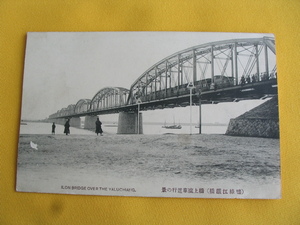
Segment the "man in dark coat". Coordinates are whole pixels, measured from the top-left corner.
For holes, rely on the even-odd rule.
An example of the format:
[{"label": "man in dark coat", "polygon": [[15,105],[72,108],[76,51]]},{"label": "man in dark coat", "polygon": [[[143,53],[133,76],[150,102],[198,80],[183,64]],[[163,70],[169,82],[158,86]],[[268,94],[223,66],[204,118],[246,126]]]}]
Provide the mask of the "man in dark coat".
[{"label": "man in dark coat", "polygon": [[70,128],[69,130],[70,124],[69,123],[69,119],[68,119],[65,124],[64,126],[65,128],[64,127],[64,132],[66,135],[70,134]]},{"label": "man in dark coat", "polygon": [[102,124],[100,120],[99,119],[98,117],[96,123],[95,121],[96,126],[96,130],[95,133],[97,133],[97,137],[100,132],[101,137],[103,132],[103,131],[101,127]]},{"label": "man in dark coat", "polygon": [[52,128],[52,134],[55,134],[55,130],[56,126],[54,122],[53,121]]}]

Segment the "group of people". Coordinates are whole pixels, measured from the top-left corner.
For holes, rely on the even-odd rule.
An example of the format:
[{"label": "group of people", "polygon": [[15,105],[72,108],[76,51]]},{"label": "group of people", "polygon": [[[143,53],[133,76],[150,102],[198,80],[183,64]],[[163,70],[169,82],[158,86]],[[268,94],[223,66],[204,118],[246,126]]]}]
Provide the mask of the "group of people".
[{"label": "group of people", "polygon": [[257,80],[255,75],[252,75],[251,79],[249,74],[246,78],[245,78],[244,74],[241,78],[241,82],[240,80],[241,85],[243,85],[247,83],[247,84],[251,83],[255,83],[256,81]]},{"label": "group of people", "polygon": [[[99,133],[102,137],[103,135],[102,124],[100,120],[99,119],[98,117],[95,123],[96,127],[95,133],[96,133],[98,137]],[[64,133],[67,135],[71,134],[70,133],[70,119],[67,119],[66,123],[64,125]],[[53,121],[52,128],[52,134],[55,134],[55,130],[56,126],[54,122]]]},{"label": "group of people", "polygon": [[[253,74],[252,76],[248,75],[247,75],[246,79],[244,75],[242,75],[240,82],[241,85],[243,85],[247,83],[247,84],[254,83],[258,81],[259,81],[259,75],[257,74]],[[277,72],[272,72],[272,74],[271,72],[269,76],[267,73],[262,73],[260,74],[260,79],[261,81],[265,81],[271,79],[275,79],[277,76]]]}]

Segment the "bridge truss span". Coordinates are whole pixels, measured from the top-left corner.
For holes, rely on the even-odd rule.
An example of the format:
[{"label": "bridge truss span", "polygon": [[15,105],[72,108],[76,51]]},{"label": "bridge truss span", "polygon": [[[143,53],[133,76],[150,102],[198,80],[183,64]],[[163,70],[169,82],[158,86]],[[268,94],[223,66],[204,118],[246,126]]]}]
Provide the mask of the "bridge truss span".
[{"label": "bridge truss span", "polygon": [[74,111],[75,114],[79,114],[84,113],[89,111],[90,107],[91,100],[89,99],[81,99],[76,103]]},{"label": "bridge truss span", "polygon": [[143,102],[150,102],[189,94],[187,87],[188,84],[193,84],[199,91],[204,92],[229,87],[237,86],[244,83],[246,84],[253,83],[275,78],[277,77],[275,54],[276,55],[274,38],[265,37],[261,38],[241,39],[234,39],[208,43],[183,50],[163,59],[144,72],[131,86],[127,104],[136,104],[138,98]]},{"label": "bridge truss span", "polygon": [[128,97],[129,93],[129,90],[125,88],[119,87],[107,87],[98,91],[94,97],[92,99],[90,103],[90,107],[88,111],[90,112],[103,110],[121,107],[126,105],[126,101]]},{"label": "bridge truss span", "polygon": [[[101,89],[94,95],[92,99],[81,99],[74,105],[70,105],[49,116],[49,118],[65,118],[78,117],[90,115],[93,116],[103,114],[136,111],[139,106],[141,110],[150,110],[186,106],[190,104],[190,95],[192,93],[192,104],[209,104],[213,102],[224,102],[235,101],[239,99],[249,99],[260,98],[266,95],[277,95],[277,76],[275,38],[267,37],[260,38],[233,39],[208,43],[195,46],[175,53],[159,61],[148,69],[135,80],[129,89],[121,87],[106,87]],[[191,93],[188,86],[193,88]]]}]

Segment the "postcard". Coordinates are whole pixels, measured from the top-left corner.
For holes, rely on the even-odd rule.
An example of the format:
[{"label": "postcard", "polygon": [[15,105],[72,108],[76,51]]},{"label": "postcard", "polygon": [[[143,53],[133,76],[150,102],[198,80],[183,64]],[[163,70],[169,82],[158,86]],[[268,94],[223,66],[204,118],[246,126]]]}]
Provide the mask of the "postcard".
[{"label": "postcard", "polygon": [[16,191],[24,192],[117,196],[197,198],[281,199],[278,99],[275,38],[273,34],[253,33],[156,32],[28,32],[27,37],[25,60],[16,182]]}]

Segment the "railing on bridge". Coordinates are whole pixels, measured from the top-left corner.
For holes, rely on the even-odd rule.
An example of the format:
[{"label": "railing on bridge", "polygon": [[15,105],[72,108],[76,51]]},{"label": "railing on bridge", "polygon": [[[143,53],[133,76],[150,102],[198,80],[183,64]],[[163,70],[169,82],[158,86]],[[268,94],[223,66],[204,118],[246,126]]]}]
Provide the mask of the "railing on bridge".
[{"label": "railing on bridge", "polygon": [[121,107],[133,105],[137,105],[137,99],[139,99],[144,103],[163,101],[167,99],[185,96],[189,94],[188,84],[192,82],[195,87],[193,93],[199,93],[203,94],[215,91],[228,89],[239,86],[246,86],[252,84],[262,84],[277,78],[275,42],[273,38],[264,37],[262,38],[240,39],[227,40],[209,43],[193,47],[176,53],[163,59],[146,70],[131,86],[130,90],[119,87],[110,87],[104,88],[98,91],[91,100],[87,99],[82,99],[78,101],[76,105],[70,105],[49,116],[49,118],[65,117],[95,113],[96,114],[102,111],[112,112],[114,108],[116,113]]}]

